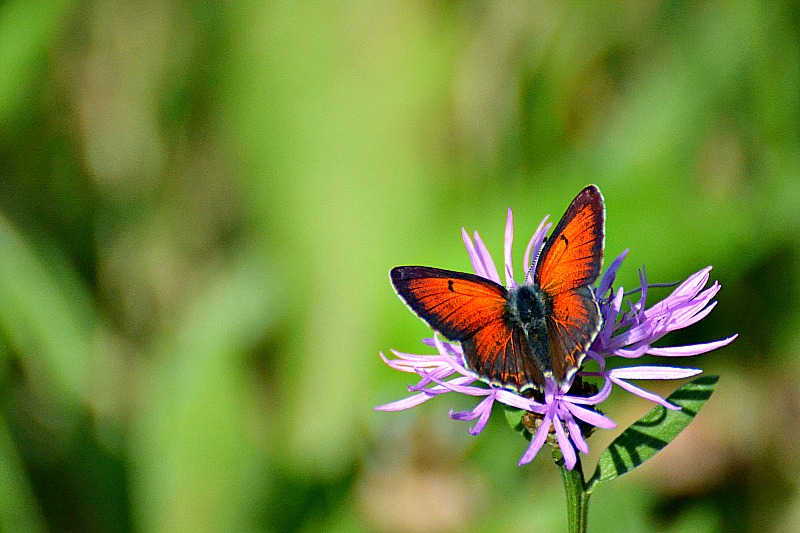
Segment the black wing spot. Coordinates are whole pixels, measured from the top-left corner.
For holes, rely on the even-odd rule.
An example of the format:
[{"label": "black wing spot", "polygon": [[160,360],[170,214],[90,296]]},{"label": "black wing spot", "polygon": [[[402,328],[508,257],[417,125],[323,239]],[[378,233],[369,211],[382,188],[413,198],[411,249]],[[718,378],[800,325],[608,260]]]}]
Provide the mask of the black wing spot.
[{"label": "black wing spot", "polygon": [[562,234],[558,236],[564,241],[565,246],[567,246],[568,248],[569,244],[568,239]]},{"label": "black wing spot", "polygon": [[454,292],[454,284],[452,279],[448,279],[448,289],[450,292]]}]

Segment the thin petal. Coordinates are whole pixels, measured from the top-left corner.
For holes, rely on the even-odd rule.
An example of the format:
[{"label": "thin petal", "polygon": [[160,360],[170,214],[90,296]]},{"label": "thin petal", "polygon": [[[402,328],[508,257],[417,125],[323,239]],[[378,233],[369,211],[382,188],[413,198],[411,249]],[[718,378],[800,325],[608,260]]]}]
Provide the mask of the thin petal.
[{"label": "thin petal", "polygon": [[482,263],[488,279],[500,284],[502,283],[493,259],[490,253],[480,237],[478,232],[474,231],[474,240],[477,251]]},{"label": "thin petal", "polygon": [[486,396],[468,415],[475,415],[470,418],[458,418],[458,415],[462,415],[464,413],[450,413],[450,418],[457,420],[473,420],[478,417],[478,422],[473,426],[469,430],[470,435],[478,435],[486,426],[489,421],[489,417],[492,413],[492,406],[494,403],[494,397],[490,396]]},{"label": "thin petal", "polygon": [[475,247],[466,230],[462,227],[462,237],[470,259],[475,274],[485,278],[489,278],[485,270],[481,259]]},{"label": "thin petal", "polygon": [[585,422],[594,426],[604,429],[612,429],[617,427],[617,424],[612,420],[600,413],[569,403],[565,403],[565,408],[576,417]]},{"label": "thin petal", "polygon": [[635,366],[633,367],[627,367],[619,368],[608,371],[609,375],[615,378],[628,380],[633,379],[663,380],[672,379],[684,379],[702,373],[702,369],[677,367],[647,366]]},{"label": "thin petal", "polygon": [[[399,351],[392,349],[391,353],[404,362],[409,364],[413,364],[416,366],[428,366],[432,367],[439,366],[445,361],[442,358],[436,355],[422,354],[413,354]],[[387,364],[394,360],[390,360],[381,352],[381,356]]]},{"label": "thin petal", "polygon": [[578,424],[570,414],[566,412],[565,417],[565,421],[569,433],[569,437],[579,451],[585,454],[589,454],[589,448],[586,441],[583,437],[581,430]]},{"label": "thin petal", "polygon": [[738,337],[737,333],[725,339],[706,343],[691,345],[656,348],[650,348],[647,353],[651,355],[671,357],[688,356],[693,356],[711,351],[729,344]]},{"label": "thin petal", "polygon": [[[436,395],[452,391],[452,388],[440,385],[436,380],[427,380],[426,386],[410,385],[408,387],[409,392],[424,392]],[[468,376],[460,376],[446,382],[451,386],[465,386],[470,384],[475,380]],[[438,384],[431,387],[429,386],[432,382]]]},{"label": "thin petal", "polygon": [[670,403],[658,395],[619,379],[611,377],[612,381],[622,388],[636,395],[659,404],[671,410],[680,410],[681,408]]},{"label": "thin petal", "polygon": [[547,408],[546,406],[535,401],[518,395],[506,390],[499,389],[495,389],[495,398],[502,403],[516,408],[539,413],[545,412]]},{"label": "thin petal", "polygon": [[577,462],[577,456],[570,440],[565,433],[562,425],[557,415],[554,415],[553,420],[553,425],[557,438],[557,440],[563,456],[565,464],[568,470],[572,470]]},{"label": "thin petal", "polygon": [[580,372],[580,376],[585,376],[600,377],[604,379],[604,384],[597,394],[587,397],[568,396],[569,403],[573,404],[594,405],[600,404],[608,398],[612,389],[612,384],[607,377],[604,372]]},{"label": "thin petal", "polygon": [[617,291],[613,299],[603,309],[603,323],[602,330],[593,344],[598,346],[598,351],[602,351],[611,349],[609,346],[614,332],[617,327],[616,320],[622,306],[624,295],[624,290],[621,286]]},{"label": "thin petal", "polygon": [[644,268],[644,264],[639,270],[640,284],[641,289],[639,302],[636,308],[641,311],[646,308],[646,302],[648,291],[648,287],[645,266]]},{"label": "thin petal", "polygon": [[546,440],[551,424],[551,418],[546,416],[542,421],[542,423],[538,429],[528,448],[518,463],[519,467],[531,462],[543,445]]},{"label": "thin petal", "polygon": [[616,277],[616,274],[626,256],[629,252],[629,249],[625,249],[622,253],[618,255],[604,273],[597,287],[596,293],[599,297],[603,297],[611,288]]},{"label": "thin petal", "polygon": [[506,287],[514,287],[516,286],[513,275],[512,253],[513,237],[513,218],[510,206],[508,209],[507,221],[504,236],[504,255],[505,269]]},{"label": "thin petal", "polygon": [[618,349],[611,352],[614,355],[629,359],[639,358],[647,353],[650,349],[650,345],[645,343],[641,345],[634,348],[628,349]]},{"label": "thin petal", "polygon": [[405,357],[404,354],[400,354],[401,359],[388,359],[381,351],[380,356],[385,363],[392,368],[398,370],[405,372],[416,372],[418,368],[422,368],[426,367],[431,368],[435,368],[441,366],[441,362],[434,360],[435,356],[428,359],[422,359],[426,356],[413,356],[421,358],[419,360],[415,360],[410,357]]},{"label": "thin petal", "polygon": [[[419,371],[418,374],[421,378],[419,382],[415,385],[407,387],[410,392],[423,391],[432,383],[440,383],[450,376],[454,373],[452,369],[448,371],[440,371],[438,370],[433,372]],[[447,382],[455,385],[464,386],[470,384],[476,380],[476,379],[470,376],[459,376]]]},{"label": "thin petal", "polygon": [[396,411],[408,409],[419,405],[433,398],[438,394],[426,392],[414,395],[397,401],[375,407],[374,410],[381,411]]},{"label": "thin petal", "polygon": [[666,329],[672,331],[690,326],[700,321],[708,315],[716,307],[717,303],[715,300],[706,306],[706,302],[701,302],[686,309],[675,313],[671,318]]},{"label": "thin petal", "polygon": [[437,349],[442,357],[446,360],[453,369],[463,375],[475,376],[476,375],[469,371],[462,365],[462,359],[452,354],[447,350],[448,346],[444,343],[439,335],[435,333],[434,338],[434,345]]},{"label": "thin petal", "polygon": [[655,304],[644,312],[645,318],[655,318],[661,316],[671,316],[680,312],[687,305],[691,306],[696,305],[698,310],[704,307],[713,297],[719,291],[719,284],[715,284],[701,294],[699,293],[708,281],[708,269],[705,269],[693,275],[685,281],[668,296],[663,300]]},{"label": "thin petal", "polygon": [[464,386],[454,382],[458,381],[455,379],[448,381],[441,381],[431,376],[432,381],[450,390],[471,396],[485,396],[495,393],[492,389],[482,387]]},{"label": "thin petal", "polygon": [[449,342],[444,340],[440,337],[440,341],[438,345],[434,337],[437,336],[436,332],[433,337],[425,338],[420,341],[425,345],[436,347],[440,346],[444,348],[439,349],[440,353],[444,353],[451,356],[463,356],[463,351],[460,345],[455,343]]},{"label": "thin petal", "polygon": [[[672,300],[689,300],[699,293],[707,283],[709,278],[709,273],[712,267],[709,266],[691,275],[682,283],[666,298],[661,302],[666,302]],[[653,307],[657,308],[658,304]]]},{"label": "thin petal", "polygon": [[[541,248],[547,234],[552,226],[552,224],[547,222],[549,215],[542,220],[542,221],[533,236],[528,246],[525,257],[525,267],[527,270],[525,279],[527,283],[532,283],[534,270],[535,270]],[[531,253],[534,255],[531,257]]]},{"label": "thin petal", "polygon": [[626,346],[630,346],[637,343],[644,342],[649,343],[654,339],[658,330],[659,322],[655,320],[649,320],[638,325],[632,327],[620,334],[611,338],[605,346],[606,350],[612,350]]}]

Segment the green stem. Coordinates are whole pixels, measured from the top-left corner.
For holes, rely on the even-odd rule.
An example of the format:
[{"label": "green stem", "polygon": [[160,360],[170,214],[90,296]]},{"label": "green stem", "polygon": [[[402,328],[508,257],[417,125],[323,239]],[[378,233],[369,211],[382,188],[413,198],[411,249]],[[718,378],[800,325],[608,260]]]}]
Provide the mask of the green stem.
[{"label": "green stem", "polygon": [[568,529],[569,533],[586,533],[587,529],[589,501],[590,494],[586,489],[586,485],[579,456],[576,464],[572,470],[567,470],[560,452],[557,448],[553,450],[556,457],[556,463],[560,471],[565,490],[567,502],[568,524]]}]

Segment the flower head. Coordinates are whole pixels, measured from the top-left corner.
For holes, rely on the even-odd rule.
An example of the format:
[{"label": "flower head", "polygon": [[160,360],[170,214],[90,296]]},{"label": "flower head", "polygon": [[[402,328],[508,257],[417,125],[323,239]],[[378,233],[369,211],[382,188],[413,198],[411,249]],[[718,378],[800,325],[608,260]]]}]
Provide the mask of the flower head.
[{"label": "flower head", "polygon": [[[421,380],[409,388],[410,396],[375,408],[384,411],[396,411],[414,407],[437,396],[453,392],[483,398],[472,411],[450,413],[451,418],[458,420],[477,420],[469,432],[476,436],[486,427],[495,401],[527,412],[536,423],[530,428],[531,443],[519,462],[520,466],[530,462],[553,433],[567,468],[572,469],[577,462],[576,449],[585,454],[589,451],[585,438],[586,428],[613,429],[617,424],[596,409],[610,394],[614,384],[627,391],[671,409],[680,409],[659,396],[631,384],[629,380],[652,379],[681,379],[701,373],[700,369],[679,367],[633,366],[607,369],[606,360],[613,357],[633,359],[646,355],[673,357],[697,355],[731,343],[736,336],[704,344],[674,347],[655,347],[651,345],[671,331],[689,326],[706,317],[717,303],[712,300],[721,287],[715,282],[707,289],[710,267],[693,274],[664,299],[648,308],[646,304],[648,286],[644,270],[640,272],[640,286],[630,293],[640,293],[636,302],[626,301],[624,289],[613,289],[616,274],[627,254],[627,249],[616,258],[598,281],[595,291],[604,325],[587,352],[587,359],[597,361],[599,371],[586,371],[582,368],[564,383],[559,384],[549,376],[542,390],[521,395],[485,382],[466,366],[462,346],[442,340],[437,334],[423,342],[435,348],[437,353],[432,355],[415,355],[392,350],[394,360],[380,354],[385,363],[396,370],[417,374]],[[471,237],[462,229],[462,235],[475,274],[502,285],[495,262],[477,232]],[[552,226],[545,217],[529,241],[524,256],[522,284],[530,284],[545,237]],[[517,287],[512,262],[513,216],[509,207],[504,238],[504,275],[506,288]],[[601,379],[603,383],[599,390],[584,385],[585,378]]]}]

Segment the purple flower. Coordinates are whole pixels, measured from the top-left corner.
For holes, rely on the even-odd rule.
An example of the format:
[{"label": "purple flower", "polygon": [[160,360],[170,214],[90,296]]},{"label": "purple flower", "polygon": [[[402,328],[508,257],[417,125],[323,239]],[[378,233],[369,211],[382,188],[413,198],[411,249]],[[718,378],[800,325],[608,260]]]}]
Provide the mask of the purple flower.
[{"label": "purple flower", "polygon": [[[554,381],[548,379],[543,403],[497,387],[484,385],[477,376],[463,365],[463,353],[459,345],[445,342],[436,335],[431,339],[425,339],[426,344],[432,344],[438,350],[438,355],[420,355],[408,354],[392,350],[397,359],[388,359],[381,353],[384,362],[394,369],[419,374],[421,381],[408,389],[414,394],[404,399],[380,406],[375,410],[392,411],[409,409],[442,394],[453,392],[485,398],[470,412],[450,412],[451,419],[460,420],[478,420],[469,431],[472,435],[477,435],[485,428],[495,401],[541,416],[541,424],[519,464],[523,465],[531,461],[544,443],[552,427],[568,468],[573,468],[576,462],[575,448],[586,454],[589,450],[576,419],[597,427],[608,429],[616,427],[615,422],[595,411],[582,406],[597,405],[606,399],[611,391],[611,381],[607,380],[603,389],[590,397],[571,396],[567,394],[568,387],[558,388]],[[459,376],[448,380],[454,373]],[[471,385],[477,381],[479,385]],[[569,434],[564,429],[565,424]]]},{"label": "purple flower", "polygon": [[[644,270],[640,272],[639,298],[636,302],[626,302],[624,289],[612,289],[616,274],[627,254],[627,249],[615,259],[600,279],[595,290],[603,318],[603,326],[586,355],[599,364],[599,371],[580,371],[562,387],[550,378],[546,379],[544,391],[531,398],[485,383],[465,366],[463,351],[459,345],[443,341],[438,335],[422,341],[436,348],[437,355],[418,355],[392,351],[396,358],[391,360],[381,353],[383,361],[393,369],[418,374],[420,381],[408,389],[412,396],[375,408],[384,411],[395,411],[411,408],[440,395],[454,392],[483,398],[472,411],[450,413],[451,418],[458,420],[478,420],[469,432],[475,436],[485,428],[495,401],[528,412],[539,426],[529,428],[532,434],[531,443],[519,462],[521,466],[532,460],[553,432],[567,468],[572,469],[577,461],[576,449],[586,455],[589,450],[581,424],[606,429],[616,428],[616,424],[595,408],[610,395],[614,383],[622,389],[671,409],[680,409],[659,396],[629,383],[630,380],[653,379],[682,379],[701,373],[700,369],[680,367],[634,366],[606,369],[606,360],[613,357],[633,359],[647,355],[669,357],[692,356],[716,349],[733,341],[736,335],[711,343],[674,347],[653,347],[652,344],[671,331],[689,326],[707,316],[716,304],[713,300],[720,287],[717,281],[704,290],[709,277],[710,266],[692,275],[663,300],[648,308],[646,302],[648,287]],[[462,229],[462,235],[475,274],[502,284],[493,259],[476,231],[473,239]],[[523,283],[531,283],[536,259],[551,225],[545,216],[527,245],[523,265],[532,265],[524,272]],[[504,277],[506,287],[516,287],[512,264],[513,218],[509,207],[504,239]],[[602,378],[603,386],[596,392],[585,386],[572,387],[577,378]]]},{"label": "purple flower", "polygon": [[640,270],[640,287],[633,292],[640,292],[639,301],[629,304],[630,311],[623,311],[624,291],[621,287],[614,293],[612,286],[616,273],[627,253],[626,249],[612,263],[601,279],[596,290],[599,299],[604,322],[601,330],[586,355],[598,362],[600,372],[578,372],[582,377],[599,376],[611,381],[627,391],[671,409],[680,409],[657,395],[630,384],[625,380],[648,379],[680,379],[699,374],[701,370],[688,368],[651,366],[627,367],[605,370],[606,360],[615,356],[632,359],[648,355],[671,357],[690,356],[701,354],[729,344],[738,336],[736,335],[717,341],[694,345],[658,348],[651,345],[668,333],[694,324],[709,314],[716,304],[713,299],[721,287],[716,281],[708,288],[703,290],[708,281],[711,266],[692,275],[663,300],[648,308],[645,304],[648,286],[644,269]]}]

